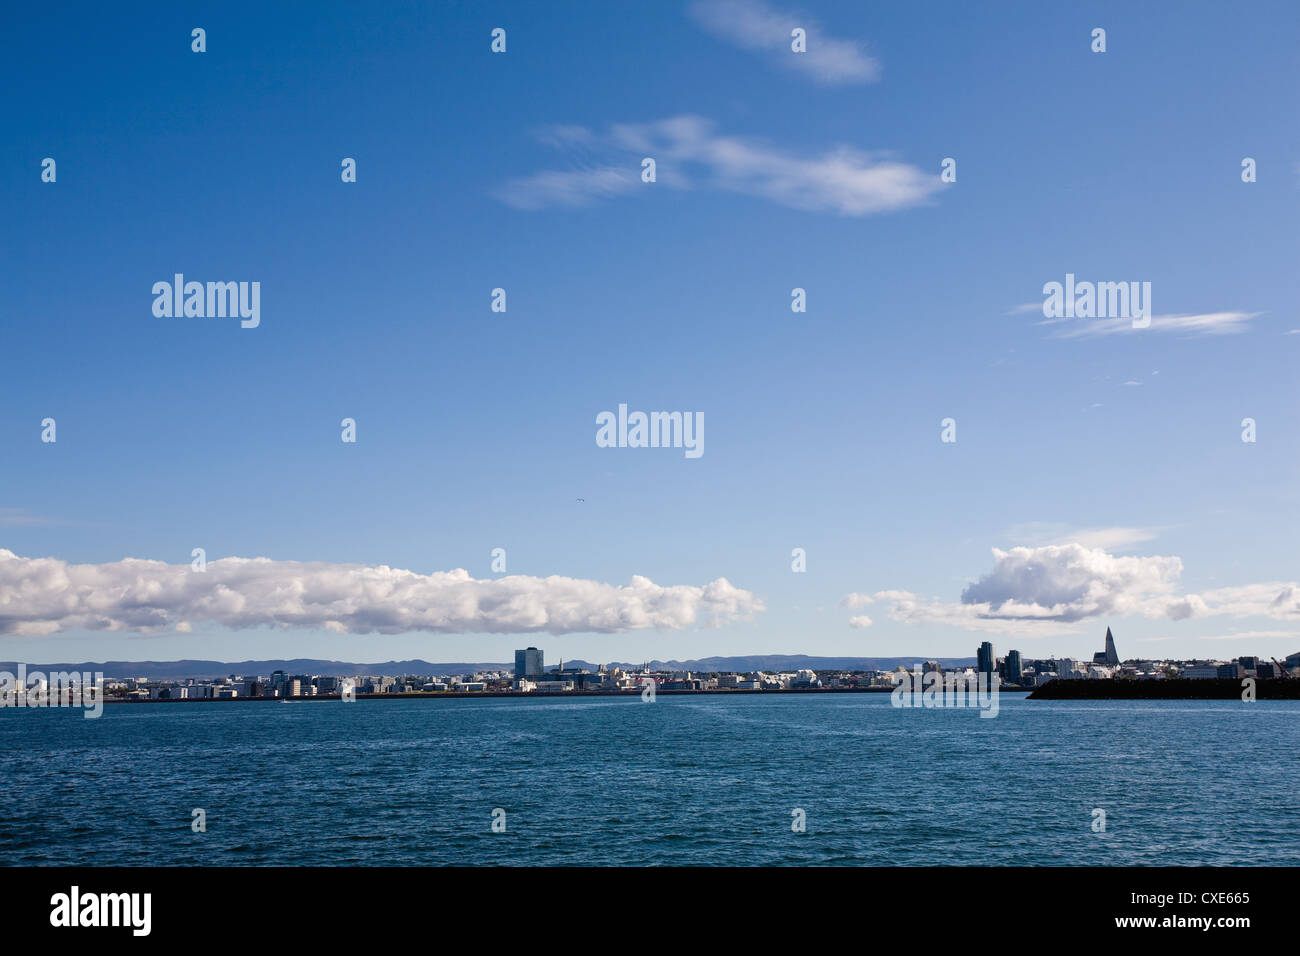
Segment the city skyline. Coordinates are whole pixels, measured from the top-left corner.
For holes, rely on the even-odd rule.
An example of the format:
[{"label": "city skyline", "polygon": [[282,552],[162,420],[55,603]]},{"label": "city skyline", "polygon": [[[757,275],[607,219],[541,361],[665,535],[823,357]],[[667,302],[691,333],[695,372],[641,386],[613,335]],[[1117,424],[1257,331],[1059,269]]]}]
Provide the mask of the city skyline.
[{"label": "city skyline", "polygon": [[[1022,672],[1044,673],[1044,664],[1069,664],[1070,676],[1111,677],[1154,676],[1168,666],[1194,665],[1208,670],[1238,664],[1254,673],[1262,663],[1266,670],[1276,669],[1278,677],[1295,677],[1300,666],[1300,651],[1285,655],[1285,660],[1246,653],[1226,661],[1212,657],[1144,656],[1119,657],[1111,627],[1106,627],[1102,649],[1079,661],[1069,656],[1025,657],[1018,648],[1009,647],[1001,657],[994,642],[982,641],[971,658],[912,655],[893,657],[832,657],[798,654],[709,656],[683,661],[646,658],[639,664],[629,660],[590,661],[571,658],[567,669],[562,654],[557,664],[545,665],[545,649],[531,645],[513,650],[513,661],[439,662],[416,659],[402,661],[350,662],[300,658],[294,660],[186,661],[41,662],[46,669],[97,665],[118,667],[112,674],[149,673],[164,681],[170,678],[202,678],[216,664],[223,675],[230,667],[232,679],[239,672],[285,674],[287,668],[308,671],[312,680],[322,675],[318,665],[327,665],[325,676],[333,680],[349,668],[364,667],[355,674],[379,675],[387,673],[376,668],[400,665],[392,674],[426,674],[436,676],[462,676],[482,673],[486,668],[512,672],[515,682],[577,667],[607,669],[638,667],[643,671],[722,673],[756,673],[791,669],[847,673],[884,672],[925,664],[927,670],[945,667],[998,675],[1013,683]],[[29,667],[25,662],[0,662],[0,666]],[[158,676],[157,667],[163,667],[172,673]],[[201,669],[185,671],[183,665],[195,665]],[[1154,667],[1149,675],[1140,670],[1143,666]],[[1059,665],[1046,669],[1057,673]]]}]

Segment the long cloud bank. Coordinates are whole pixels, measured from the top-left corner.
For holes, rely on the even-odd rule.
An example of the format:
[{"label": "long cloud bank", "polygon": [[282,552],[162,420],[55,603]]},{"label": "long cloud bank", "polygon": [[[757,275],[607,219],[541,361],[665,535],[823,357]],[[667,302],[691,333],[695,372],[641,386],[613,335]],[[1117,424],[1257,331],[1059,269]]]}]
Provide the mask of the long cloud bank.
[{"label": "long cloud bank", "polygon": [[1043,635],[1070,632],[1079,621],[1106,616],[1134,616],[1178,620],[1210,616],[1263,617],[1278,620],[1300,621],[1300,584],[1293,582],[1265,582],[1192,593],[1182,592],[1179,587],[1183,564],[1180,558],[1165,556],[1115,556],[1102,549],[1073,544],[993,549],[994,568],[964,589],[959,603],[923,597],[908,591],[896,590],[848,594],[840,604],[854,610],[875,603],[887,604],[892,621],[950,625],[970,630]]},{"label": "long cloud bank", "polygon": [[426,574],[388,567],[230,557],[208,562],[204,571],[152,560],[129,559],[103,564],[72,564],[54,558],[25,558],[0,548],[0,634],[41,635],[69,629],[120,631],[190,630],[193,622],[208,622],[230,628],[277,626],[285,628],[321,628],[338,632],[391,634],[421,631],[448,633],[612,633],[640,629],[679,629],[692,626],[716,626],[748,618],[766,609],[758,597],[719,578],[701,586],[661,586],[640,575],[620,586],[584,579],[514,575],[480,581],[461,569]]}]

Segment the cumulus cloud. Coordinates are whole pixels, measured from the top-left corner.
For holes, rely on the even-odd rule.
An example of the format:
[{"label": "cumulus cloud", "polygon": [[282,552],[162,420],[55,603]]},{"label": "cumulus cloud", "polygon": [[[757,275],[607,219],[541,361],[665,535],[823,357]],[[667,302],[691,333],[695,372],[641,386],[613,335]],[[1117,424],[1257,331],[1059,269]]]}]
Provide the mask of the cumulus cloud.
[{"label": "cumulus cloud", "polygon": [[988,608],[945,601],[937,598],[927,598],[909,591],[896,589],[876,592],[872,597],[888,606],[890,620],[911,625],[924,624],[950,626],[970,631],[1006,634],[1046,635],[1072,633],[1075,626],[1041,617],[1008,617],[990,613]]},{"label": "cumulus cloud", "polygon": [[1018,547],[1005,551],[994,549],[994,569],[961,592],[961,603],[967,605],[986,605],[990,614],[1015,618],[1034,618],[1072,622],[1101,615],[1134,613],[1153,597],[1172,594],[1182,573],[1182,561],[1176,557],[1116,556],[1075,543],[1034,548]]},{"label": "cumulus cloud", "polygon": [[[826,85],[845,85],[872,82],[878,78],[881,69],[878,61],[864,53],[858,42],[832,37],[817,23],[799,14],[778,10],[758,0],[696,0],[688,9],[690,15],[704,30],[743,49],[771,53],[774,60],[787,68],[802,72],[818,83]],[[796,54],[792,50],[792,30],[802,27],[806,36],[806,52]]]},{"label": "cumulus cloud", "polygon": [[969,630],[1042,635],[1070,632],[1078,622],[1097,617],[1139,616],[1177,621],[1210,616],[1261,617],[1291,621],[1300,619],[1300,583],[1268,582],[1190,593],[1181,593],[1182,559],[1170,556],[1118,556],[1076,543],[993,550],[994,568],[964,589],[958,602],[923,597],[903,590],[883,590],[870,595],[850,593],[840,604],[851,608],[878,601],[889,606],[890,619],[910,624],[926,623],[955,626]]},{"label": "cumulus cloud", "polygon": [[795,209],[857,217],[896,210],[923,203],[942,186],[938,175],[880,154],[841,146],[813,155],[801,155],[755,140],[718,133],[712,120],[687,115],[646,123],[616,124],[603,136],[576,126],[557,127],[542,133],[543,142],[575,153],[575,169],[540,172],[511,180],[495,192],[498,199],[523,210],[558,205],[577,206],[647,188],[640,180],[642,158],[649,156],[656,160],[656,185],[679,189],[712,189],[754,196]]},{"label": "cumulus cloud", "polygon": [[766,608],[756,596],[720,578],[701,586],[661,586],[640,575],[621,586],[560,576],[538,577],[516,575],[478,581],[461,569],[424,574],[387,567],[231,557],[207,562],[205,572],[195,572],[190,566],[130,558],[106,564],[71,564],[54,558],[25,558],[0,548],[0,634],[39,635],[68,629],[153,631],[167,627],[186,632],[193,622],[208,622],[233,629],[271,625],[287,628],[322,628],[338,632],[391,634],[421,631],[448,633],[598,632],[714,626],[748,618]]},{"label": "cumulus cloud", "polygon": [[848,622],[851,628],[860,629],[870,627],[873,623],[870,617],[863,615],[859,615],[850,618]]},{"label": "cumulus cloud", "polygon": [[1293,582],[1269,582],[1214,589],[1191,597],[1200,613],[1211,615],[1229,615],[1239,617],[1258,616],[1284,620],[1293,620],[1300,616],[1300,584]]}]

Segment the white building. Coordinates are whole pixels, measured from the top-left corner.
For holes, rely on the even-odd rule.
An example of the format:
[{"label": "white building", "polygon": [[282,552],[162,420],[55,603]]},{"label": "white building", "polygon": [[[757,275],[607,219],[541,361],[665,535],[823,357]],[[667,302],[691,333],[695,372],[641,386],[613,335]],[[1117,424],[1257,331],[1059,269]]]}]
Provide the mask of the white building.
[{"label": "white building", "polygon": [[573,680],[539,680],[534,683],[535,690],[539,692],[565,692],[572,691],[574,687]]}]

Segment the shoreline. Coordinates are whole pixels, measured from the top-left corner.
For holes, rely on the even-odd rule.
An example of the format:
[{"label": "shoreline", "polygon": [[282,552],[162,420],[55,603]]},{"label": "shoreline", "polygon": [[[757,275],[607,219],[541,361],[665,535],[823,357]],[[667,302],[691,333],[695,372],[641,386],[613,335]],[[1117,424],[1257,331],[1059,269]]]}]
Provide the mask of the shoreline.
[{"label": "shoreline", "polygon": [[[516,691],[443,691],[373,694],[355,693],[354,700],[443,699],[468,699],[481,698],[504,699],[560,699],[610,697],[632,698],[641,696],[642,688],[627,690],[608,690],[520,692]],[[703,690],[672,690],[656,689],[655,695],[675,696],[723,695],[754,696],[788,694],[891,694],[894,688],[789,688],[750,690],[722,688]],[[293,697],[263,697],[140,699],[131,700],[105,697],[104,704],[176,704],[337,701],[343,699],[341,694],[301,695]],[[1004,686],[999,689],[1005,692],[1028,694],[1033,688]]]},{"label": "shoreline", "polygon": [[[1243,682],[1235,678],[1202,678],[1197,679],[1137,680],[1055,680],[1038,687],[1000,685],[999,692],[1025,695],[1026,700],[1242,700]],[[377,694],[354,693],[353,700],[520,699],[626,698],[640,697],[643,688],[621,690],[519,691],[514,690],[405,692]],[[748,689],[722,688],[690,690],[656,688],[655,695],[676,696],[724,695],[739,696],[853,694],[892,694],[895,688],[796,688]],[[205,704],[337,701],[342,700],[341,693],[284,697],[258,697],[143,699],[104,698],[104,704],[128,705],[145,704]],[[1281,678],[1255,680],[1255,698],[1265,700],[1300,700],[1300,680]]]}]

